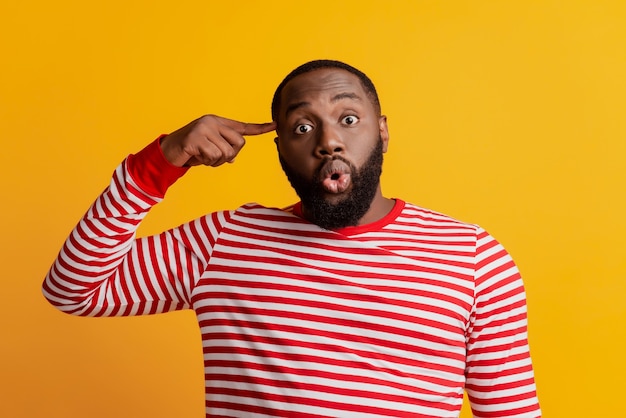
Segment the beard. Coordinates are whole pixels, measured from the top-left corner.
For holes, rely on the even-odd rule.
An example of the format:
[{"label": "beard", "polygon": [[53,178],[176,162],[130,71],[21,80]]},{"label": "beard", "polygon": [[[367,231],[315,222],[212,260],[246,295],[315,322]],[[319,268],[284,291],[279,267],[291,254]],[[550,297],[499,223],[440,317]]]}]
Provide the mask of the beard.
[{"label": "beard", "polygon": [[367,213],[376,194],[380,181],[382,170],[383,156],[382,137],[370,153],[366,162],[358,169],[352,164],[340,156],[334,156],[332,160],[339,159],[350,167],[351,177],[351,187],[342,199],[334,203],[325,199],[326,192],[322,185],[321,176],[321,171],[324,161],[319,166],[311,179],[306,178],[298,173],[279,155],[279,161],[290,183],[301,200],[306,218],[313,223],[325,229],[331,230],[357,225],[360,219]]}]

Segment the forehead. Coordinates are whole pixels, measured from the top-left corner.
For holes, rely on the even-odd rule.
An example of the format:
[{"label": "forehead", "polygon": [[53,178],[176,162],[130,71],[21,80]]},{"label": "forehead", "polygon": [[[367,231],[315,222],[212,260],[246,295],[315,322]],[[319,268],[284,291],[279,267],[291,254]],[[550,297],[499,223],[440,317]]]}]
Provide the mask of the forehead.
[{"label": "forehead", "polygon": [[318,99],[326,96],[330,98],[340,93],[352,93],[357,95],[363,100],[367,100],[367,95],[359,78],[355,75],[345,70],[336,68],[324,68],[311,71],[297,76],[288,82],[283,89],[281,96],[282,110],[287,108],[291,103]]}]

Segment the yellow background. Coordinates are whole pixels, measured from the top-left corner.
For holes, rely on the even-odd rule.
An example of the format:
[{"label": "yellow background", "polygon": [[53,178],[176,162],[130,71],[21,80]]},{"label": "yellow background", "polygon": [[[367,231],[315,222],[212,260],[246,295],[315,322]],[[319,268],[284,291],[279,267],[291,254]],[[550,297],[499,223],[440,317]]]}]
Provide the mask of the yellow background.
[{"label": "yellow background", "polygon": [[[61,0],[57,1],[4,1],[0,7],[1,252],[0,257],[0,417],[203,417],[203,380],[199,331],[191,312],[136,318],[90,319],[65,316],[44,302],[39,285],[69,231],[107,182],[115,166],[129,153],[204,113],[215,113],[246,121],[268,121],[271,95],[284,74],[302,62],[317,58],[341,59],[362,69],[376,82],[392,136],[383,174],[383,192],[485,227],[509,249],[524,275],[528,298],[531,348],[542,409],[547,417],[626,417],[623,406],[626,332],[626,2],[620,0],[558,1],[364,1],[132,1],[93,2]],[[218,169],[195,169],[179,182],[142,225],[142,234],[156,232],[213,210],[231,208],[252,200],[279,207],[296,200],[277,163],[271,134],[251,139],[235,164]]]}]

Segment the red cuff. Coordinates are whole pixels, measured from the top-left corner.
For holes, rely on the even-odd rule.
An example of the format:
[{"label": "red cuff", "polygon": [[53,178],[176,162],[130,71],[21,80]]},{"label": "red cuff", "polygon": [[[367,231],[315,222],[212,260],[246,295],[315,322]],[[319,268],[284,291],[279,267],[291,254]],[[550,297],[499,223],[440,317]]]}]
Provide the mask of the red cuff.
[{"label": "red cuff", "polygon": [[127,168],[130,175],[135,182],[143,191],[152,196],[162,198],[169,187],[173,184],[182,176],[186,173],[189,167],[178,167],[171,164],[164,156],[160,145],[161,139],[167,135],[162,135],[138,153],[129,155],[127,159]]}]

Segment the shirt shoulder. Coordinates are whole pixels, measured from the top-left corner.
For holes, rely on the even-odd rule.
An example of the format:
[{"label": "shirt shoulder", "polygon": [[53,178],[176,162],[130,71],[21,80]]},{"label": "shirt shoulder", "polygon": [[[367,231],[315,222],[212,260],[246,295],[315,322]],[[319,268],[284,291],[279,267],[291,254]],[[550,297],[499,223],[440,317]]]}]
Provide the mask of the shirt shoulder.
[{"label": "shirt shoulder", "polygon": [[442,229],[464,229],[470,231],[477,231],[481,228],[478,225],[457,219],[451,216],[426,208],[410,203],[405,203],[404,208],[395,220],[395,224],[417,225],[425,228]]}]

